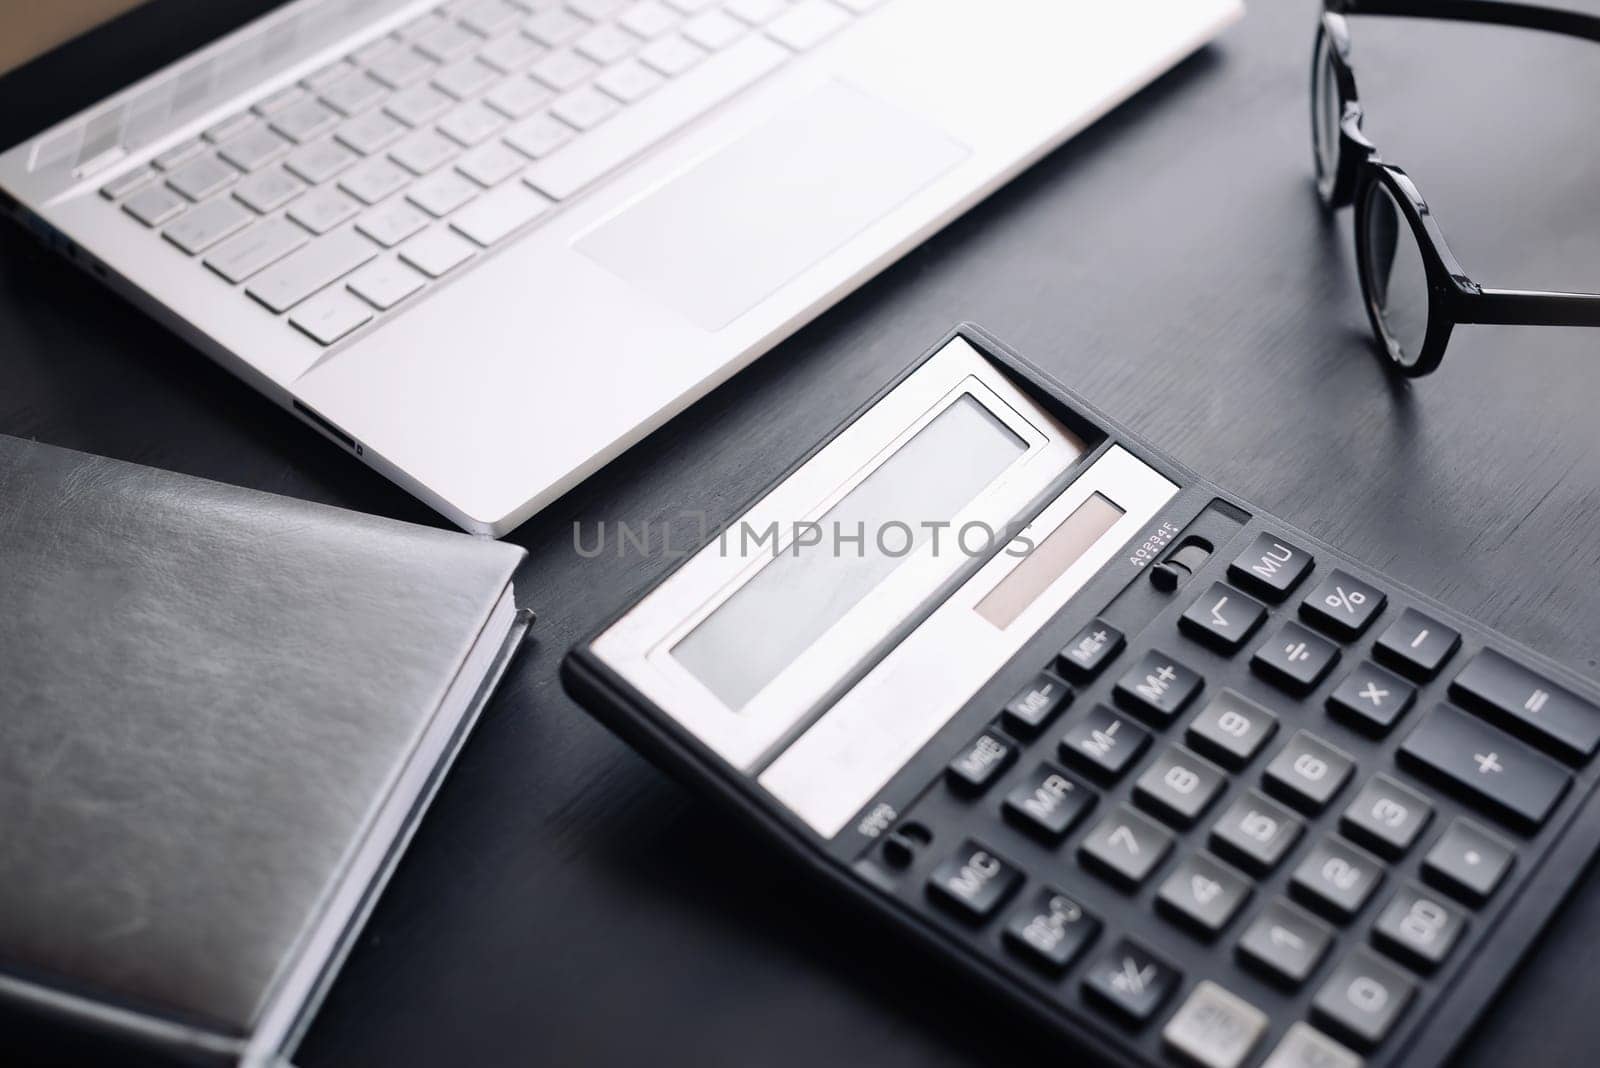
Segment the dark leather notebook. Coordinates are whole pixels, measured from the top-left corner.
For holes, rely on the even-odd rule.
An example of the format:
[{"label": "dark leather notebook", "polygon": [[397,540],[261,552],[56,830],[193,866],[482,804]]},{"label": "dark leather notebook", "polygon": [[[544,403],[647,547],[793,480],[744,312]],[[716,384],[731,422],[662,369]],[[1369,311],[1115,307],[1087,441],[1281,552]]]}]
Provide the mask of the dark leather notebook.
[{"label": "dark leather notebook", "polygon": [[295,1042],[432,793],[528,624],[514,606],[510,578],[525,553],[513,546],[314,505],[0,436],[0,1001],[198,1063],[270,1064]]}]

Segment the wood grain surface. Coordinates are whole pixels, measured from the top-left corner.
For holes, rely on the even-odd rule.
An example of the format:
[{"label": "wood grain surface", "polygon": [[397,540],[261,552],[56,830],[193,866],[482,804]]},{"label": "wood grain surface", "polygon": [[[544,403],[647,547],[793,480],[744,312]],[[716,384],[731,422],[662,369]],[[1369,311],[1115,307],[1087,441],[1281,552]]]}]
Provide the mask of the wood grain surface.
[{"label": "wood grain surface", "polygon": [[[687,512],[727,516],[960,318],[981,323],[1191,467],[1410,584],[1593,676],[1600,656],[1600,331],[1462,327],[1437,375],[1411,384],[1388,376],[1371,353],[1352,263],[1349,214],[1325,219],[1310,190],[1306,79],[1317,6],[1309,0],[1254,0],[1248,17],[1219,41],[939,235],[512,536],[532,552],[518,586],[540,616],[535,635],[445,787],[297,1058],[299,1065],[988,1065],[1071,1061],[1071,1048],[884,939],[872,922],[816,892],[759,840],[649,766],[572,704],[556,680],[564,649],[658,574],[660,561],[578,558],[573,522],[665,520],[691,529]],[[1509,30],[1355,19],[1355,62],[1374,140],[1416,179],[1466,268],[1485,284],[1600,290],[1600,150],[1591,102],[1600,97],[1600,47]],[[0,431],[268,490],[429,523],[430,513],[11,228],[0,237]],[[1600,943],[1600,883],[1591,875],[1461,1054],[1462,1065],[1561,1064],[1600,1046],[1600,979],[1589,948]],[[64,113],[188,26],[195,6],[161,0],[128,16],[121,41],[95,34],[0,82],[0,128],[13,142],[45,123],[36,100]],[[203,18],[263,6],[215,2]]]}]

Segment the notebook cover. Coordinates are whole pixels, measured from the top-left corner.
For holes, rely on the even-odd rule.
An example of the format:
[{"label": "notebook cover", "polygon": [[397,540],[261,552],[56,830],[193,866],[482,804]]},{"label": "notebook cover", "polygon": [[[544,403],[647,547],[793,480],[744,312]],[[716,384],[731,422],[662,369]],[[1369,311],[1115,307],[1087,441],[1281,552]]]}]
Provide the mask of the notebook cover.
[{"label": "notebook cover", "polygon": [[0,436],[0,998],[48,1004],[59,995],[70,1012],[97,1001],[111,1010],[110,1020],[137,1018],[217,1037],[218,1048],[243,1045],[315,926],[326,921],[329,897],[390,794],[525,553],[512,546],[240,489]]}]

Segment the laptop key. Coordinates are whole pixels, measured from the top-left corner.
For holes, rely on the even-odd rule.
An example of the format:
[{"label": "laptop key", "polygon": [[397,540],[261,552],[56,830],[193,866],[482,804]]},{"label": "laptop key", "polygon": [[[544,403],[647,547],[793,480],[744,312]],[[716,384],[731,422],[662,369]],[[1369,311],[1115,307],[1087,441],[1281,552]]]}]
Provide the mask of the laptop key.
[{"label": "laptop key", "polygon": [[335,135],[340,142],[364,155],[371,155],[382,150],[405,134],[406,126],[383,111],[374,111],[350,119],[339,128]]},{"label": "laptop key", "polygon": [[493,40],[479,52],[479,59],[491,65],[502,73],[509,74],[523,69],[545,52],[545,48],[524,34],[516,31]]},{"label": "laptop key", "polygon": [[333,187],[324,187],[314,190],[298,200],[287,213],[290,218],[314,234],[323,234],[351,218],[359,211],[359,205],[355,200]]},{"label": "laptop key", "polygon": [[197,158],[168,174],[167,184],[191,201],[199,202],[208,199],[238,178],[238,172],[212,155],[205,155]]},{"label": "laptop key", "polygon": [[468,58],[441,68],[433,77],[433,84],[458,100],[464,100],[480,92],[498,79],[499,75],[493,68],[475,58]]},{"label": "laptop key", "polygon": [[464,147],[472,147],[486,140],[505,124],[505,118],[493,109],[480,101],[471,101],[460,106],[440,120],[437,127],[440,132]]},{"label": "laptop key", "polygon": [[784,45],[798,52],[809,50],[837,32],[850,22],[849,14],[825,0],[803,0],[767,27],[767,33]]},{"label": "laptop key", "polygon": [[392,247],[424,229],[429,224],[429,217],[423,212],[404,200],[398,199],[368,211],[356,224],[357,230],[386,247]]},{"label": "laptop key", "polygon": [[392,257],[384,257],[359,269],[347,279],[346,284],[349,289],[380,310],[387,310],[426,285],[426,277]]},{"label": "laptop key", "polygon": [[670,78],[684,72],[706,57],[706,51],[679,34],[672,34],[650,43],[638,53],[638,60]]},{"label": "laptop key", "polygon": [[364,72],[356,72],[321,90],[321,99],[346,117],[354,116],[376,105],[387,93],[386,87]]},{"label": "laptop key", "polygon": [[496,86],[483,96],[482,101],[509,119],[517,119],[530,114],[553,99],[554,95],[550,89],[528,77],[519,76],[510,78]]},{"label": "laptop key", "polygon": [[339,179],[339,187],[369,205],[378,203],[411,181],[413,176],[387,157],[372,157],[345,172]]},{"label": "laptop key", "polygon": [[153,185],[140,190],[129,197],[122,205],[124,211],[148,227],[158,226],[174,218],[182,212],[186,205],[184,200],[175,192],[163,185]]},{"label": "laptop key", "polygon": [[199,139],[193,139],[177,145],[155,156],[152,161],[156,167],[164,171],[170,171],[199,156],[205,151],[205,146]]},{"label": "laptop key", "polygon": [[536,41],[548,47],[555,47],[571,41],[586,31],[591,24],[586,20],[562,8],[552,8],[537,13],[524,23],[523,30]]},{"label": "laptop key", "polygon": [[401,89],[422,81],[435,69],[435,65],[409,47],[397,47],[382,54],[369,65],[368,70],[371,76],[391,89]]},{"label": "laptop key", "polygon": [[325,345],[333,343],[373,318],[373,311],[369,306],[341,288],[331,288],[320,293],[300,305],[290,316],[290,322],[313,339]]},{"label": "laptop key", "polygon": [[289,155],[285,161],[285,167],[310,184],[319,184],[332,178],[358,161],[360,157],[356,153],[331,138],[302,146]]},{"label": "laptop key", "polygon": [[688,39],[712,52],[726,48],[745,34],[746,29],[743,24],[720,11],[709,11],[697,16],[684,25],[682,31]]},{"label": "laptop key", "polygon": [[252,172],[286,155],[292,148],[292,144],[264,124],[258,124],[229,138],[218,145],[219,155],[229,163],[243,171]]},{"label": "laptop key", "polygon": [[108,182],[99,191],[104,198],[115,201],[152,180],[156,174],[150,166],[141,166],[133,169]]},{"label": "laptop key", "polygon": [[310,239],[304,230],[282,217],[262,220],[211,250],[204,260],[206,265],[230,283],[236,284],[247,279],[266,267],[306,244]]},{"label": "laptop key", "polygon": [[540,159],[570,141],[575,135],[575,131],[569,126],[545,114],[539,114],[512,127],[504,136],[504,142],[531,159]]},{"label": "laptop key", "polygon": [[172,223],[163,232],[163,236],[171,243],[190,255],[196,255],[246,226],[254,218],[250,211],[230,197],[220,196],[195,207]]},{"label": "laptop key", "polygon": [[435,217],[443,217],[469,201],[479,193],[478,186],[454,170],[444,170],[417,181],[406,193],[406,199]]},{"label": "laptop key", "polygon": [[396,94],[383,105],[385,112],[411,127],[422,126],[446,112],[452,105],[452,100],[447,94],[427,84],[418,84]]},{"label": "laptop key", "polygon": [[248,129],[256,123],[255,117],[248,111],[237,113],[207,128],[202,135],[204,139],[214,144],[227,140]]},{"label": "laptop key", "polygon": [[392,145],[388,157],[416,175],[426,174],[438,168],[460,153],[460,146],[430,128],[416,131]]},{"label": "laptop key", "polygon": [[[659,0],[637,0],[618,19],[618,24],[631,33],[645,40],[656,38],[672,28],[680,21],[680,17]],[[758,0],[762,2],[782,5],[782,0]],[[731,3],[728,9],[733,10]]]},{"label": "laptop key", "polygon": [[432,278],[441,277],[471,257],[475,252],[473,244],[441,225],[422,232],[401,246],[399,254],[403,260]]},{"label": "laptop key", "polygon": [[375,257],[378,249],[362,235],[346,229],[325,236],[281,260],[256,276],[245,290],[249,295],[274,312],[283,312]]},{"label": "laptop key", "polygon": [[274,115],[271,120],[272,128],[299,144],[304,144],[332,128],[337,122],[339,117],[337,113],[316,99],[309,98],[298,102]]},{"label": "laptop key", "polygon": [[568,49],[562,49],[548,53],[531,66],[529,72],[534,78],[557,91],[567,91],[588,79],[598,69],[593,62]]},{"label": "laptop key", "polygon": [[481,246],[489,247],[545,212],[551,203],[538,193],[519,184],[509,184],[485,194],[475,202],[462,209],[451,218],[451,226]]},{"label": "laptop key", "polygon": [[520,171],[527,164],[524,158],[503,143],[491,142],[468,153],[456,162],[456,169],[480,185],[486,188],[496,185]]}]

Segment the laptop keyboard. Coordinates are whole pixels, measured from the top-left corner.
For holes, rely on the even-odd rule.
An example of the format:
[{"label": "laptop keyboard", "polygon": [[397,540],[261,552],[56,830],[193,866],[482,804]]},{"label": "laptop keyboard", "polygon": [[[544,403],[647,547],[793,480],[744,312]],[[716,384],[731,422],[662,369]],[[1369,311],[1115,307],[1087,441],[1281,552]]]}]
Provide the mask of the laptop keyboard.
[{"label": "laptop keyboard", "polygon": [[648,148],[838,32],[880,0],[459,0],[441,7],[285,89],[281,89],[100,189],[134,220],[320,344],[332,344],[537,223]]}]

